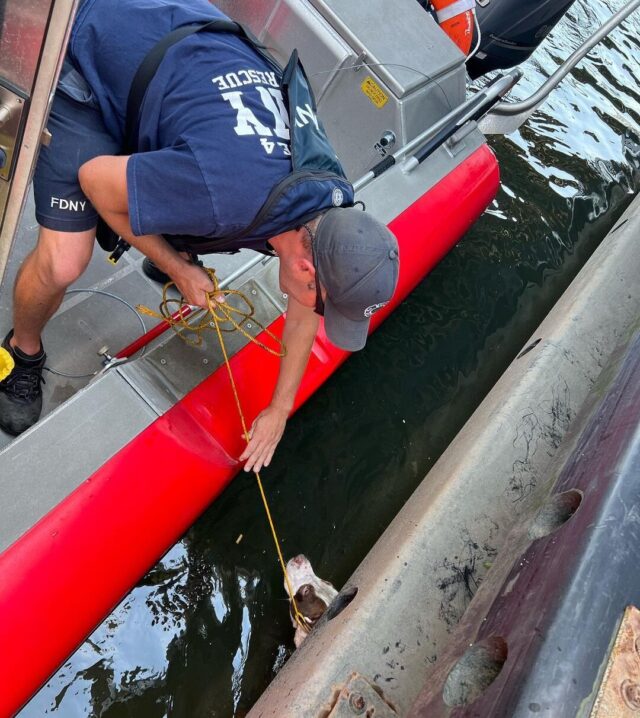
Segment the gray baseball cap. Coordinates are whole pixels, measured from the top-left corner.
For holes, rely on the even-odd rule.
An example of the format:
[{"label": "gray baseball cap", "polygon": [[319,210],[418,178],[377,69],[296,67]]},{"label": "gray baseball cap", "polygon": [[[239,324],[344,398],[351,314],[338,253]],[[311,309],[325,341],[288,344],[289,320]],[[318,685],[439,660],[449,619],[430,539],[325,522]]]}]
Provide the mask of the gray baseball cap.
[{"label": "gray baseball cap", "polygon": [[365,346],[371,316],[387,304],[393,295],[398,281],[399,261],[397,240],[387,227],[369,214],[358,208],[332,208],[322,216],[316,230],[313,243],[314,263],[321,285],[326,291],[324,315],[326,333],[330,340],[340,348],[350,351],[357,351]]}]

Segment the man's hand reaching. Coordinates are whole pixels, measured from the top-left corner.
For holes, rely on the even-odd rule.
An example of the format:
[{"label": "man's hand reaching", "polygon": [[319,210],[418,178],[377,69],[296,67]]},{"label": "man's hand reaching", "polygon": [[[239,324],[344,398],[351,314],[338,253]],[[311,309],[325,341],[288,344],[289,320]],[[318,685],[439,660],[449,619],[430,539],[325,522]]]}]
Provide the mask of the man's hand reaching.
[{"label": "man's hand reaching", "polygon": [[259,472],[261,468],[269,465],[278,444],[283,434],[288,416],[288,412],[275,406],[271,405],[261,412],[255,420],[250,431],[250,440],[245,449],[239,458],[240,461],[246,461],[244,469],[248,472],[252,471]]},{"label": "man's hand reaching", "polygon": [[213,291],[214,287],[212,281],[203,269],[186,261],[181,261],[169,273],[183,297],[188,304],[203,307],[207,307],[206,293]]},{"label": "man's hand reaching", "polygon": [[309,356],[318,325],[319,318],[312,309],[301,304],[290,295],[282,338],[287,351],[282,360],[279,374],[271,404],[257,416],[251,429],[249,442],[239,459],[246,462],[244,471],[258,471],[264,466],[268,466],[284,431],[289,412],[292,408]]}]

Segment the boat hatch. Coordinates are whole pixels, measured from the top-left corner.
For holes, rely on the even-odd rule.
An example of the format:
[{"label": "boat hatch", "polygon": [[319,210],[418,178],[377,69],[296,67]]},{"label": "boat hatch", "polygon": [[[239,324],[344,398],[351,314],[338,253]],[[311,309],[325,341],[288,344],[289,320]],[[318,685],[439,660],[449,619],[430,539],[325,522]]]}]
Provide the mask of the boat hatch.
[{"label": "boat hatch", "polygon": [[[385,152],[385,148],[394,150],[410,141],[463,101],[465,96],[465,58],[454,44],[415,0],[395,4],[391,13],[387,0],[369,0],[365,3],[333,0],[269,0],[259,3],[234,0],[220,0],[217,5],[245,25],[268,47],[276,50],[280,60],[286,59],[294,48],[299,49],[317,99],[319,111],[342,163],[351,179],[355,180],[371,168]],[[384,146],[384,136],[391,138],[393,147]]]}]

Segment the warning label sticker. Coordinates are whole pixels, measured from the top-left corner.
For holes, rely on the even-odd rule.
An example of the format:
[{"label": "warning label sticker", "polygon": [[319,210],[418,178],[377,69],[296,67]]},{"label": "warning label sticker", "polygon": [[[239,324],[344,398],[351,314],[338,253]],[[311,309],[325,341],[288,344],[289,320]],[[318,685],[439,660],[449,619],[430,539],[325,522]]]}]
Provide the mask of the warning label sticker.
[{"label": "warning label sticker", "polygon": [[369,76],[361,83],[361,89],[366,96],[370,99],[374,106],[380,109],[388,102],[389,97],[375,80]]}]

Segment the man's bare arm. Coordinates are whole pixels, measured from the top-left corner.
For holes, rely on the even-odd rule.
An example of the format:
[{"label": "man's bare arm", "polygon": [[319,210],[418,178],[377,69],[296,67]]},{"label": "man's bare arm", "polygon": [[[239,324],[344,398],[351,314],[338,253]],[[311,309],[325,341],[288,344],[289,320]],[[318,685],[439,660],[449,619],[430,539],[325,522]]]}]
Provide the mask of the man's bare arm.
[{"label": "man's bare arm", "polygon": [[126,172],[128,156],[100,156],[89,161],[80,167],[79,176],[81,187],[97,211],[109,226],[125,240],[152,260],[155,265],[171,277],[188,303],[206,307],[205,292],[212,291],[213,285],[202,269],[190,263],[174,249],[159,235],[135,236],[132,231],[129,217]]},{"label": "man's bare arm", "polygon": [[251,439],[240,458],[241,462],[246,460],[245,471],[258,471],[264,466],[268,466],[283,434],[288,416],[293,406],[296,394],[305,371],[318,327],[319,317],[313,310],[300,304],[293,297],[289,297],[283,333],[283,341],[287,349],[287,354],[281,361],[280,371],[271,403],[255,420],[251,430]]},{"label": "man's bare arm", "polygon": [[[160,236],[150,235],[137,237],[133,235],[129,219],[126,174],[127,157],[102,156],[85,163],[80,170],[80,180],[83,190],[99,213],[114,231],[147,256],[162,270],[172,277],[186,300],[191,304],[204,305],[204,292],[212,291],[213,287],[206,274],[199,268],[189,263]],[[283,339],[288,353],[282,360],[278,379],[271,403],[255,420],[251,430],[251,439],[239,460],[246,460],[246,471],[259,470],[270,463],[276,447],[281,438],[308,360],[311,349],[317,330],[319,319],[312,309],[304,306],[291,297],[288,301],[287,315],[283,332]]]}]

